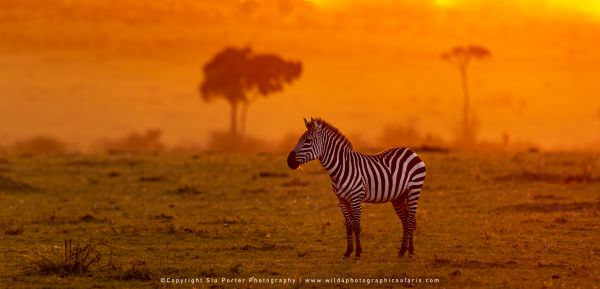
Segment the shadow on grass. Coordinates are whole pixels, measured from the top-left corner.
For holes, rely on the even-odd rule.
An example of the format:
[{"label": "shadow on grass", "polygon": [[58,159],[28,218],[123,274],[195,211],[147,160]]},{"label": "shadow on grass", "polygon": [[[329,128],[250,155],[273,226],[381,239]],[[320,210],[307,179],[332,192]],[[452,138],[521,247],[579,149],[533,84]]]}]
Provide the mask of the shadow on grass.
[{"label": "shadow on grass", "polygon": [[578,174],[568,174],[548,173],[540,172],[522,171],[524,172],[511,174],[500,176],[495,178],[496,181],[507,181],[542,182],[554,184],[569,184],[592,183],[600,183],[600,177],[593,177],[590,173]]}]

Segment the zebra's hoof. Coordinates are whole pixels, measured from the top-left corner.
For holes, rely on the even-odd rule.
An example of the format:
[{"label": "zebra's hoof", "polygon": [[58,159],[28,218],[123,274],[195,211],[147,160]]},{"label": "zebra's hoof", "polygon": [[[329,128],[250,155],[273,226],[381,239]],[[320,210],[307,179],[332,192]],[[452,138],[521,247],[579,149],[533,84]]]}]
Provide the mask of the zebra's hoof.
[{"label": "zebra's hoof", "polygon": [[407,250],[405,249],[401,249],[398,254],[398,257],[404,257],[404,253],[405,254]]},{"label": "zebra's hoof", "polygon": [[354,258],[355,262],[358,262],[356,263],[360,262],[361,257],[360,256],[357,256]]}]

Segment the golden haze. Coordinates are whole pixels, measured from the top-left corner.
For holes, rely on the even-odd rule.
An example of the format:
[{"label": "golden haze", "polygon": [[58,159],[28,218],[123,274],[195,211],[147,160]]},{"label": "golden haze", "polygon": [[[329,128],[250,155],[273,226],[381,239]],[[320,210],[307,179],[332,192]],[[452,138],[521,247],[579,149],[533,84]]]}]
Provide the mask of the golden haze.
[{"label": "golden haze", "polygon": [[452,141],[460,121],[462,102],[459,74],[456,68],[440,60],[440,54],[456,45],[479,44],[491,49],[492,57],[469,65],[469,84],[474,114],[478,124],[478,139],[485,142],[501,142],[506,134],[512,143],[532,143],[548,149],[594,149],[600,145],[600,50],[600,3],[591,0],[483,1],[452,0],[410,1],[281,0],[277,1],[154,1],[147,3],[132,0],[116,2],[101,0],[74,1],[8,1],[0,3],[0,49],[2,101],[0,108],[0,134],[5,143],[37,135],[51,135],[85,148],[100,139],[121,136],[130,132],[161,128],[166,144],[206,143],[212,131],[228,130],[229,108],[224,101],[203,102],[196,91],[202,78],[201,67],[212,55],[225,46],[250,46],[257,52],[275,52],[286,58],[303,61],[304,75],[281,93],[253,102],[249,109],[247,130],[250,135],[276,142],[288,134],[302,131],[302,116],[321,116],[351,135],[373,144],[387,125],[408,125],[421,132]]}]

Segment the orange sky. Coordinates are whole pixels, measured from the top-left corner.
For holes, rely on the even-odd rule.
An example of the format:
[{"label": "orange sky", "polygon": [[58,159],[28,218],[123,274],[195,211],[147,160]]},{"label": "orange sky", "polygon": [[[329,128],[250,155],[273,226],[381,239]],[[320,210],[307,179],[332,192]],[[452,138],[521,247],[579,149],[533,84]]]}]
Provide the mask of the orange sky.
[{"label": "orange sky", "polygon": [[51,7],[7,1],[0,11],[0,33],[6,41],[0,43],[1,78],[0,134],[5,142],[42,134],[55,136],[85,147],[99,139],[154,128],[162,128],[166,143],[173,145],[184,142],[205,143],[211,131],[228,129],[229,110],[225,102],[203,103],[195,89],[201,79],[201,65],[224,45],[250,45],[258,52],[274,52],[303,62],[305,70],[301,78],[282,93],[255,102],[250,106],[248,132],[255,136],[276,141],[291,132],[299,133],[302,129],[301,117],[315,115],[324,117],[348,134],[373,142],[387,124],[409,124],[450,141],[459,122],[462,102],[458,70],[440,60],[439,54],[457,44],[482,44],[492,51],[493,58],[470,65],[470,85],[482,140],[499,141],[503,133],[509,134],[512,141],[534,142],[546,148],[585,148],[600,143],[600,50],[600,3],[592,0],[474,1],[463,0],[407,1],[371,1],[317,0],[307,3],[298,0],[254,1],[227,0],[215,4],[193,1],[158,1],[146,4],[131,0],[117,4],[104,0],[91,0],[68,3],[37,0]]}]

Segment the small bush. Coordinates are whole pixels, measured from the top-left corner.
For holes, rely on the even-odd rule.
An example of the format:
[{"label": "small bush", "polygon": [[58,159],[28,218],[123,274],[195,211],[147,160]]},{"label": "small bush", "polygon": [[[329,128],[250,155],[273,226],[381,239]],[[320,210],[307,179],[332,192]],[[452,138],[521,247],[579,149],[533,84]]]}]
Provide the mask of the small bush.
[{"label": "small bush", "polygon": [[7,226],[4,230],[4,234],[7,235],[18,235],[22,234],[24,230],[22,226],[20,225],[9,225],[11,226]]},{"label": "small bush", "polygon": [[204,193],[194,186],[190,185],[184,185],[172,190],[168,191],[169,193],[187,195],[199,195]]},{"label": "small bush", "polygon": [[242,264],[241,266],[241,264],[237,264],[230,267],[230,272],[235,274],[239,274],[241,271]]},{"label": "small bush", "polygon": [[92,266],[98,263],[102,256],[92,243],[88,243],[82,246],[77,243],[74,247],[71,240],[65,240],[62,254],[57,252],[46,255],[41,255],[32,261],[30,265],[31,272],[43,275],[57,274],[63,276],[80,274],[88,272]]}]

